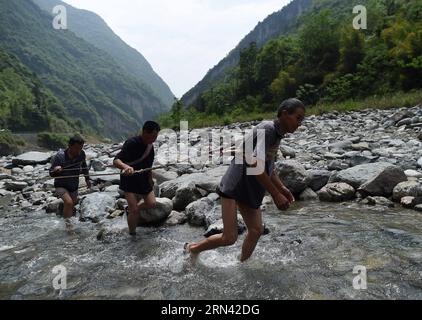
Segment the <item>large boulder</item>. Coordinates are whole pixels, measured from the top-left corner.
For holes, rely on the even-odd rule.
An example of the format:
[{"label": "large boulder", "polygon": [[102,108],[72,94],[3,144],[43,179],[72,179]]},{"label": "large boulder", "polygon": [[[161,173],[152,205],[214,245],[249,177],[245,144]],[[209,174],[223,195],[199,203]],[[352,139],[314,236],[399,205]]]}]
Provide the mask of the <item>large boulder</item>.
[{"label": "large boulder", "polygon": [[355,197],[355,189],[351,186],[345,183],[333,183],[327,185],[318,192],[318,195],[321,201],[332,202],[341,202],[351,200]]},{"label": "large boulder", "polygon": [[308,171],[309,179],[309,186],[314,192],[318,191],[327,184],[332,174],[333,173],[327,170],[310,170]]},{"label": "large boulder", "polygon": [[183,185],[177,190],[174,198],[173,199],[173,207],[175,210],[182,211],[191,203],[201,198],[202,198],[202,194],[198,191],[194,182],[190,182]]},{"label": "large boulder", "polygon": [[185,212],[172,211],[165,223],[165,226],[174,226],[178,225],[183,224],[187,221],[187,217]]},{"label": "large boulder", "polygon": [[375,178],[387,168],[391,167],[392,164],[384,162],[379,162],[377,163],[365,164],[353,167],[336,173],[331,176],[328,183],[332,183],[341,182],[346,183],[357,189],[367,182]]},{"label": "large boulder", "polygon": [[222,166],[207,171],[202,173],[196,173],[183,175],[173,180],[165,182],[160,185],[160,197],[164,197],[170,199],[174,198],[178,189],[187,183],[193,182],[197,188],[200,188],[208,193],[216,192],[215,191],[221,180],[221,179],[226,172],[228,168],[227,166]]},{"label": "large boulder", "polygon": [[290,191],[295,194],[299,194],[305,190],[308,186],[310,181],[309,175],[305,168],[299,163],[296,161],[290,160],[278,161],[275,166],[279,176],[281,180]]},{"label": "large boulder", "polygon": [[35,165],[39,164],[41,165],[49,163],[49,162],[51,158],[51,154],[47,153],[37,152],[29,152],[18,156],[18,157],[12,159],[12,163],[17,166],[20,165],[24,165],[22,166],[29,165]]},{"label": "large boulder", "polygon": [[402,198],[407,197],[422,197],[422,184],[416,181],[407,181],[399,184],[394,188],[393,193],[393,200],[397,201],[401,201]]},{"label": "large boulder", "polygon": [[399,167],[391,165],[392,166],[387,167],[378,174],[376,176],[359,187],[358,192],[365,196],[384,196],[388,197],[392,195],[394,187],[402,182],[407,181],[407,177],[403,170]]},{"label": "large boulder", "polygon": [[153,176],[156,180],[158,185],[160,185],[165,182],[174,180],[178,178],[178,174],[176,172],[172,171],[167,171],[163,169],[158,169],[154,171],[153,172]]},{"label": "large boulder", "polygon": [[308,201],[317,200],[319,198],[317,194],[310,188],[307,188],[300,194],[299,199],[301,201]]},{"label": "large boulder", "polygon": [[186,209],[186,213],[188,220],[189,224],[193,226],[204,227],[207,225],[207,216],[214,209],[215,203],[211,199],[207,198],[203,198],[199,200],[192,203],[188,205]]},{"label": "large boulder", "polygon": [[116,199],[112,194],[108,193],[94,193],[87,196],[82,200],[80,210],[81,211],[80,216],[80,220],[83,221],[89,220],[97,224],[101,219],[106,217],[108,215],[108,211],[112,208],[114,208]]},{"label": "large boulder", "polygon": [[54,213],[58,215],[60,215],[63,211],[63,207],[64,203],[62,199],[53,198],[49,198],[48,200],[47,198],[47,204],[46,209],[45,207],[47,213]]},{"label": "large boulder", "polygon": [[167,219],[173,210],[173,204],[171,200],[166,198],[156,198],[156,207],[152,209],[146,210],[141,210],[140,213],[139,225],[142,226],[161,224],[163,222]]},{"label": "large boulder", "polygon": [[[204,235],[206,238],[213,236],[213,235],[222,234],[224,230],[224,226],[223,221],[224,220],[220,219],[208,227],[207,230]],[[244,233],[247,229],[246,225],[245,224],[241,215],[238,215],[237,218],[238,222],[237,224],[238,234],[240,235]]]}]

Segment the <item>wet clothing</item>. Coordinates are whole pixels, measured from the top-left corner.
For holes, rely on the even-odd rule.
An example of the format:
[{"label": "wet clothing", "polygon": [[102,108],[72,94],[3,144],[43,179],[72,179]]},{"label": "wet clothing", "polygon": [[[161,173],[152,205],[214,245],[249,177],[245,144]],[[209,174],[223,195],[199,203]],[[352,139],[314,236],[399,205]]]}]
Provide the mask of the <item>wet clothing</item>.
[{"label": "wet clothing", "polygon": [[[68,153],[68,149],[59,151],[53,158],[50,170],[50,177],[56,177],[77,176],[81,174],[89,175],[89,169],[86,162],[86,156],[84,151],[82,150],[81,154],[75,159],[70,159]],[[66,190],[70,193],[73,193],[78,190],[79,186],[79,177],[72,177],[74,178],[59,179],[55,179],[54,184],[55,188],[62,188]],[[54,168],[60,166],[66,170],[57,174],[53,172]]]},{"label": "wet clothing", "polygon": [[[223,177],[217,191],[223,197],[236,200],[253,209],[260,209],[266,191],[254,175],[247,175],[248,164],[245,159],[241,164],[236,164],[234,159],[231,164],[226,173]],[[260,159],[265,161],[265,172],[271,177],[273,172],[281,140],[283,136],[278,121],[265,121],[260,124],[246,137],[244,146],[253,140],[253,156],[260,158],[258,149],[264,146],[257,146],[257,129],[265,130],[265,159]]]},{"label": "wet clothing", "polygon": [[[155,155],[154,148],[151,146],[150,152],[146,156],[143,161],[139,163],[139,160],[143,158],[149,146],[143,142],[141,137],[137,136],[126,141],[120,152],[115,158],[115,160],[120,160],[124,163],[133,167],[135,171],[152,168]],[[135,174],[132,176],[127,176],[121,175],[120,182],[120,188],[122,191],[141,195],[146,195],[153,191],[153,188],[150,183],[151,172],[147,172],[140,174]],[[134,161],[138,163],[131,165]]]}]

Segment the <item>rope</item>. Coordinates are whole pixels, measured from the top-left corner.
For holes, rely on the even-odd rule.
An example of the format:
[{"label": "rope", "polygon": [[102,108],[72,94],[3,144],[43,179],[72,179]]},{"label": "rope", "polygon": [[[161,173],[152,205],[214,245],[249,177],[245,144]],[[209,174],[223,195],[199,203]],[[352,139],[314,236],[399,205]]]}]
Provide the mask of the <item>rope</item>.
[{"label": "rope", "polygon": [[[101,174],[79,175],[70,176],[58,177],[53,178],[55,179],[61,179],[78,178],[82,176],[83,177],[92,177],[111,176],[120,175],[123,173],[119,172],[121,173],[111,173]],[[134,174],[141,174],[147,172],[148,172],[159,169],[165,168],[168,166],[159,166],[151,168],[150,168],[134,171]]]}]

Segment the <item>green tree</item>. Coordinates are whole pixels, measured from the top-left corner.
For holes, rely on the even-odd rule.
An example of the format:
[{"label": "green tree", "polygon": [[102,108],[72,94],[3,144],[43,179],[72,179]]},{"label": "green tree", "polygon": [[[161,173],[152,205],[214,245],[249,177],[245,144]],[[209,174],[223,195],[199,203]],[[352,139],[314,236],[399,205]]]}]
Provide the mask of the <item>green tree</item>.
[{"label": "green tree", "polygon": [[300,33],[299,40],[299,44],[302,58],[299,64],[304,81],[315,85],[321,84],[325,74],[335,71],[339,60],[339,35],[337,23],[333,17],[330,10],[323,10],[322,12],[310,18],[305,24]]},{"label": "green tree", "polygon": [[357,67],[359,63],[361,63],[365,55],[364,40],[363,33],[354,29],[350,27],[348,28],[344,28],[341,36],[340,45],[340,60],[339,64],[338,69],[341,74],[353,73],[357,72]]},{"label": "green tree", "polygon": [[237,94],[238,98],[243,98],[249,95],[254,93],[256,88],[255,67],[257,59],[258,50],[255,42],[252,42],[249,47],[242,50],[240,54],[240,58],[238,76],[238,92]]}]

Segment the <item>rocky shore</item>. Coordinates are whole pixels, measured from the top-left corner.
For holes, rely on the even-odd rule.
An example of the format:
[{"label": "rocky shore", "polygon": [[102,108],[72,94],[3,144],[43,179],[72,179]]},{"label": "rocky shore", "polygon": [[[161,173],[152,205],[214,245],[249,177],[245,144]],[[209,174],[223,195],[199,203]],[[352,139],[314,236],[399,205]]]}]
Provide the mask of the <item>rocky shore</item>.
[{"label": "rocky shore", "polygon": [[[413,108],[390,110],[367,110],[359,112],[335,113],[308,117],[298,132],[282,140],[277,167],[280,177],[300,201],[321,201],[336,202],[355,201],[366,205],[409,208],[422,212],[422,104]],[[215,190],[227,168],[218,158],[206,164],[176,164],[154,171],[155,191],[157,198],[157,208],[141,213],[140,225],[163,225],[167,227],[187,223],[204,229],[205,237],[222,231],[222,226],[220,202]],[[62,201],[54,196],[53,180],[48,177],[49,162],[54,153],[29,152],[16,157],[12,156],[0,158],[0,195],[2,199],[0,210],[5,209],[28,212],[43,210],[49,214],[61,214]],[[85,188],[85,180],[81,178],[80,203],[77,207],[77,217],[82,221],[98,223],[107,219],[114,219],[124,214],[126,203],[118,187],[119,181],[119,172],[111,166],[119,144],[111,145],[87,145],[85,149],[89,161],[92,174],[113,173],[109,176],[92,177],[95,186],[89,190]],[[248,131],[258,123],[244,123],[221,127],[196,130],[206,136],[211,129],[215,132],[226,130],[235,132]],[[168,149],[174,147],[161,136],[155,146],[158,163]],[[199,147],[199,139],[191,139],[189,145],[195,153]],[[273,205],[271,197],[266,197],[262,207],[264,211]],[[245,230],[244,222],[239,218],[239,234]],[[220,148],[219,142],[211,141],[213,149]]]}]

